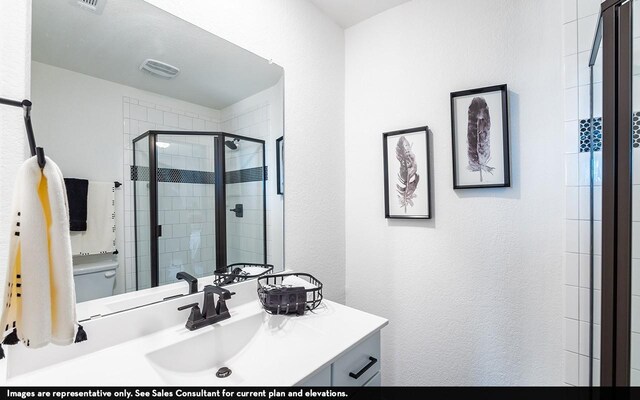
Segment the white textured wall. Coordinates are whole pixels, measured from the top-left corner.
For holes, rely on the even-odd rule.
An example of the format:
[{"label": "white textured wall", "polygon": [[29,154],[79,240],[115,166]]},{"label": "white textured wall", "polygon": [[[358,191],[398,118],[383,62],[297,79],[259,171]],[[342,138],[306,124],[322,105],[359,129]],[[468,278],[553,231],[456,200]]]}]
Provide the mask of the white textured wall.
[{"label": "white textured wall", "polygon": [[[414,0],[346,30],[346,200],[347,304],[391,319],[383,334],[383,385],[482,385],[563,384],[562,375],[562,230],[563,226],[562,135],[562,36],[561,3],[555,0],[525,1],[501,0]],[[512,188],[453,191],[449,92],[507,83],[510,89],[511,123]],[[428,124],[433,132],[433,219],[429,221],[384,220],[382,158],[382,132]]]},{"label": "white textured wall", "polygon": [[[0,97],[20,100],[29,97],[29,77],[31,33],[30,29],[31,11],[31,0],[14,2],[4,1],[0,2]],[[27,155],[25,151],[26,136],[21,109],[0,105],[0,189],[0,245],[0,282],[4,282],[7,261],[10,232],[9,222],[14,180],[17,170]]]},{"label": "white textured wall", "polygon": [[345,175],[344,166],[344,31],[307,1],[273,0],[208,1],[204,0],[146,0],[149,2],[267,59],[271,59],[285,69],[285,117],[284,121],[286,154],[285,223],[285,255],[286,267],[311,273],[324,283],[326,298],[344,302],[345,269],[344,192]]}]

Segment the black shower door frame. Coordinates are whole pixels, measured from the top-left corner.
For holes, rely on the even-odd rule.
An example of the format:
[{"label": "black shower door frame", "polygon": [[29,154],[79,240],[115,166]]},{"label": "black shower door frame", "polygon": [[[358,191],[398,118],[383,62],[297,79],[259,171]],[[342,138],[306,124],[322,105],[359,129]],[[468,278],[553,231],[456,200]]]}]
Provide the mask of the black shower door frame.
[{"label": "black shower door frame", "polygon": [[[227,236],[226,205],[226,165],[224,141],[229,138],[257,143],[262,145],[262,159],[263,237],[263,263],[267,265],[267,239],[266,182],[267,178],[266,165],[266,152],[264,140],[224,132],[204,131],[178,131],[150,130],[133,139],[133,165],[136,166],[135,151],[135,143],[148,137],[149,171],[150,247],[151,288],[159,286],[159,265],[158,240],[161,235],[161,227],[158,223],[158,209],[157,148],[156,144],[158,135],[214,136],[214,156],[215,202],[214,206],[215,216],[214,228],[216,239],[216,267],[215,272],[227,272]],[[134,253],[136,265],[136,290],[139,290],[137,246],[137,229],[134,229],[135,240]],[[133,184],[134,213],[137,212],[136,195],[136,185]]]},{"label": "black shower door frame", "polygon": [[590,66],[594,64],[601,44],[603,67],[603,138],[602,151],[603,163],[602,192],[602,296],[601,319],[601,361],[600,386],[630,386],[631,314],[632,206],[632,47],[633,40],[632,23],[632,0],[608,0],[602,3],[599,22],[591,54]]}]

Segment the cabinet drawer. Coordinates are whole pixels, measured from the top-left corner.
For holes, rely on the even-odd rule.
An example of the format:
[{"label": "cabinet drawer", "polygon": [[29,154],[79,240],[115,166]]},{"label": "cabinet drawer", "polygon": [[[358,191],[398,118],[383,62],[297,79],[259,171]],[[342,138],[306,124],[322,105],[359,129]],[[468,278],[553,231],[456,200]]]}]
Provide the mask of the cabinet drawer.
[{"label": "cabinet drawer", "polygon": [[303,381],[295,386],[303,386],[326,387],[331,387],[331,367],[330,365],[317,372]]},{"label": "cabinet drawer", "polygon": [[377,387],[381,386],[381,372],[377,372],[364,386],[369,387]]},{"label": "cabinet drawer", "polygon": [[362,386],[372,378],[380,369],[380,333],[376,332],[375,334],[346,353],[340,358],[334,362],[332,366],[333,386]]}]

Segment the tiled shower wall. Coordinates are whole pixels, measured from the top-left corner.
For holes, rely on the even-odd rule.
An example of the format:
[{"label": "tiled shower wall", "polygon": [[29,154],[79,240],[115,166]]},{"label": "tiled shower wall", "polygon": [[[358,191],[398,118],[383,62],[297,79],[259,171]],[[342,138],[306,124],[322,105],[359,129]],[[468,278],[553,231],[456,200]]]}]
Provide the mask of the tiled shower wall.
[{"label": "tiled shower wall", "polygon": [[[563,50],[565,73],[564,85],[565,95],[565,130],[564,134],[565,152],[565,180],[566,190],[564,282],[565,290],[564,339],[564,382],[570,385],[581,386],[589,384],[590,271],[590,155],[584,142],[586,138],[581,136],[581,130],[587,131],[590,121],[590,71],[588,63],[599,12],[600,0],[563,0],[564,42]],[[602,163],[601,152],[596,143],[594,156],[594,249],[595,259],[594,290],[594,370],[594,386],[599,382],[600,350],[600,300],[601,278],[600,274],[601,234]],[[602,117],[602,65],[600,59],[594,69],[594,118]],[[596,129],[599,122],[596,118],[593,122]]]},{"label": "tiled shower wall", "polygon": [[[590,205],[589,190],[590,168],[589,139],[585,137],[593,123],[595,133],[594,144],[594,240],[594,358],[594,386],[599,382],[601,290],[601,271],[602,159],[601,144],[602,126],[602,53],[594,67],[594,120],[589,120],[589,72],[588,62],[601,0],[564,0],[565,112],[566,220],[565,269],[565,383],[573,385],[588,385],[589,349],[589,291],[590,285],[589,256],[589,221]],[[633,204],[632,319],[631,382],[637,386],[640,382],[640,257],[640,175],[640,112],[634,111],[633,166]],[[640,74],[634,70],[633,95],[633,108],[637,111],[640,107]],[[640,47],[640,28],[634,24],[634,50]],[[640,19],[640,2],[634,0],[634,22]]]},{"label": "tiled shower wall", "polygon": [[[213,247],[215,241],[213,235],[213,207],[205,205],[213,198],[213,185],[164,182],[158,185],[159,220],[163,227],[163,239],[159,241],[160,283],[165,282],[180,269],[196,273],[214,260]],[[124,159],[123,171],[125,190],[125,246],[123,258],[126,262],[126,291],[136,290],[136,278],[133,187],[130,171],[132,163],[132,140],[149,130],[198,130],[219,131],[219,112],[213,109],[207,114],[194,112],[127,97],[123,97],[124,130],[123,135]],[[206,171],[213,171],[211,151],[207,150],[206,138],[196,142],[188,142],[189,138],[178,138],[174,136],[170,146],[164,149],[159,148],[159,167],[167,166],[173,168]],[[140,279],[141,288],[150,287],[149,273],[141,273]],[[138,193],[138,201],[142,204],[148,204],[143,199],[144,194]],[[148,242],[141,241],[140,249],[148,249]],[[141,265],[147,266],[151,263],[142,261]],[[197,232],[194,238],[192,232]]]},{"label": "tiled shower wall", "polygon": [[[276,272],[284,269],[283,238],[283,196],[276,193],[276,139],[283,136],[283,84],[282,79],[278,84],[266,90],[221,110],[221,129],[226,132],[264,140],[268,178],[266,184],[267,262],[274,265]],[[227,204],[231,209],[237,203],[244,203],[245,217],[237,218],[231,214],[227,214],[228,230],[228,262],[261,262],[263,257],[262,208],[262,182],[245,182],[227,186]],[[238,150],[226,152],[227,171],[258,167],[262,162],[262,154],[261,147],[253,143],[240,141]]]},{"label": "tiled shower wall", "polygon": [[[244,216],[241,218],[235,217],[233,213],[227,214],[227,236],[228,264],[243,262],[262,263],[264,259],[263,204],[263,192],[262,181],[255,181],[227,185],[226,191],[228,208],[234,208],[236,204],[243,204]],[[221,125],[223,131],[239,135],[265,140],[267,147],[269,143],[269,103],[263,103],[236,115],[223,115]],[[261,167],[263,162],[262,146],[256,143],[245,141],[239,141],[237,150],[227,150],[225,155],[226,169],[230,171]],[[270,255],[271,239],[267,234],[267,254]],[[267,185],[275,180],[269,179]],[[266,213],[269,214],[269,206]]]}]

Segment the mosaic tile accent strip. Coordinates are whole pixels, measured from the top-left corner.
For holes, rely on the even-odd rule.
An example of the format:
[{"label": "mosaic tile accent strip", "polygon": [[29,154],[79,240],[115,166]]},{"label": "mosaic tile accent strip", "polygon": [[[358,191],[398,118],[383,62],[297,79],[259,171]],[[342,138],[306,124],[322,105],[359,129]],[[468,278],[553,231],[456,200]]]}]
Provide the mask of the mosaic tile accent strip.
[{"label": "mosaic tile accent strip", "polygon": [[[202,171],[162,168],[158,168],[157,177],[159,182],[187,183],[202,184],[215,184],[215,173]],[[242,183],[247,182],[262,181],[263,173],[262,167],[257,167],[240,170],[232,171],[227,171],[225,176],[227,184]],[[132,181],[149,181],[149,167],[135,166],[131,166],[130,172]],[[265,166],[264,180],[267,179],[267,170]]]},{"label": "mosaic tile accent strip", "polygon": [[[263,172],[262,167],[251,168],[226,172],[225,176],[227,184],[242,183],[248,182],[263,181]],[[267,178],[267,171],[265,166],[264,179],[265,181]]]},{"label": "mosaic tile accent strip", "polygon": [[640,112],[635,112],[633,115],[633,148],[640,148]]},{"label": "mosaic tile accent strip", "polygon": [[[591,145],[591,137],[590,133],[591,127],[591,119],[580,120],[580,145],[579,152],[589,152]],[[593,151],[602,151],[602,117],[592,119],[594,122],[594,136]],[[640,148],[640,112],[633,112],[633,139],[632,144],[633,148]]]},{"label": "mosaic tile accent strip", "polygon": [[591,119],[586,119],[580,120],[580,135],[579,152],[589,152],[593,144],[593,151],[601,151],[602,147],[602,117],[593,119],[593,143],[592,145],[591,126]]}]

